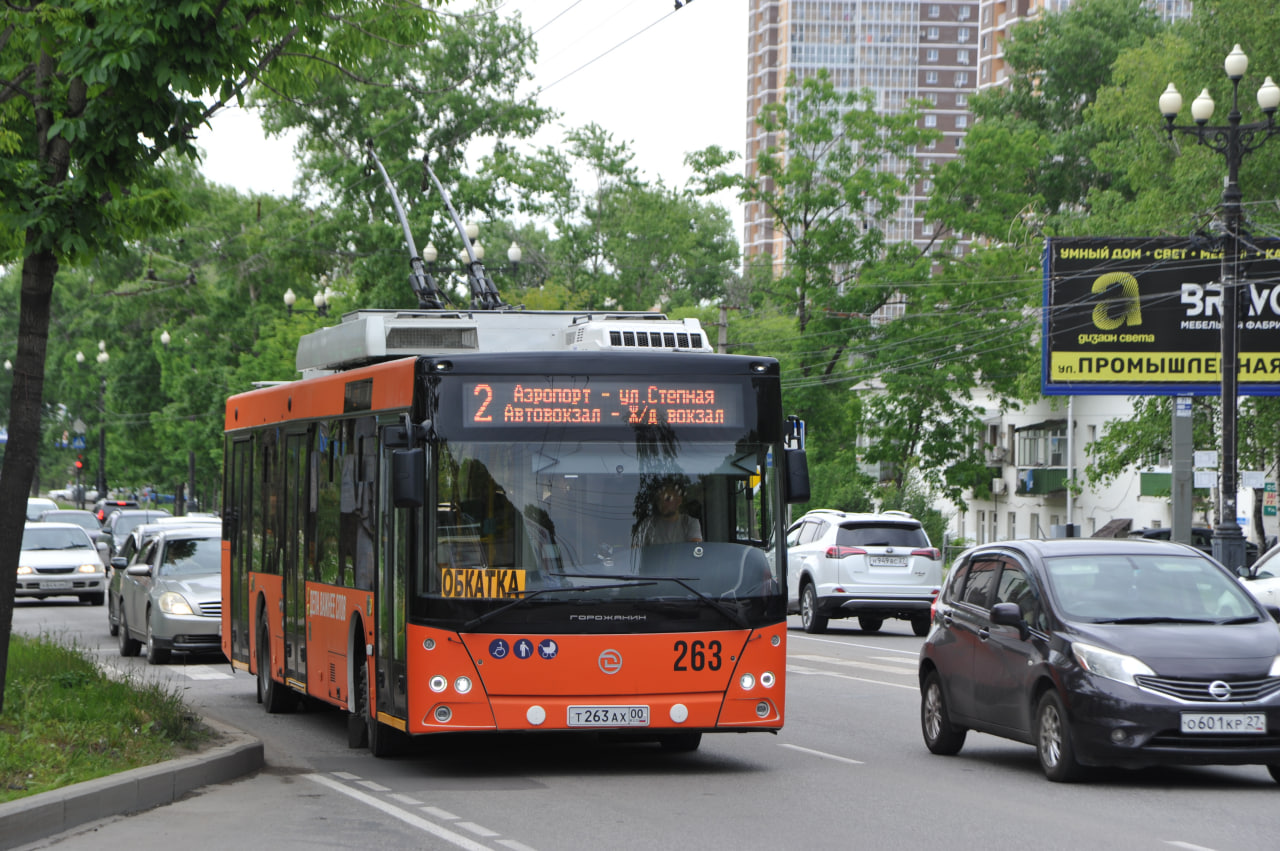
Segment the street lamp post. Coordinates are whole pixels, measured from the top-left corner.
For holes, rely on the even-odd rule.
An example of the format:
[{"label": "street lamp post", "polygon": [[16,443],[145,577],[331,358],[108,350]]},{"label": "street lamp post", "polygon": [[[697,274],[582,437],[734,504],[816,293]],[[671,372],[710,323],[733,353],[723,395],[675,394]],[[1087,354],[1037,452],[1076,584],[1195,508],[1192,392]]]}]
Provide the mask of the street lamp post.
[{"label": "street lamp post", "polygon": [[[464,277],[470,280],[476,276],[484,278],[486,272],[495,272],[516,274],[523,258],[523,251],[516,242],[512,241],[506,252],[508,265],[504,267],[484,267],[485,249],[479,240],[479,226],[473,222],[467,222],[463,228],[468,244],[458,251],[457,260]],[[437,270],[436,264],[440,254],[429,240],[422,253],[422,259],[425,263],[428,276],[434,276]],[[473,307],[481,305],[473,298]],[[472,286],[473,293],[477,291],[477,287]]]},{"label": "street lamp post", "polygon": [[1224,155],[1228,171],[1219,207],[1225,231],[1221,254],[1221,320],[1220,324],[1222,440],[1218,521],[1212,539],[1212,555],[1233,571],[1245,564],[1245,542],[1237,517],[1237,423],[1239,352],[1239,281],[1237,268],[1243,219],[1238,173],[1244,155],[1255,150],[1280,131],[1275,122],[1275,115],[1280,102],[1280,89],[1268,75],[1257,93],[1257,101],[1266,118],[1264,122],[1243,123],[1238,101],[1239,85],[1248,68],[1248,59],[1237,43],[1226,58],[1224,68],[1232,84],[1232,106],[1225,125],[1208,125],[1214,110],[1214,103],[1206,87],[1192,102],[1193,125],[1178,125],[1174,123],[1182,105],[1182,97],[1171,82],[1159,99],[1159,108],[1165,120],[1166,134],[1171,141],[1175,131],[1196,137],[1198,143]]},{"label": "street lamp post", "polygon": [[[99,367],[100,389],[98,402],[99,422],[99,451],[98,466],[95,486],[100,499],[107,497],[107,482],[105,472],[106,443],[105,439],[106,423],[105,396],[106,382],[105,367],[110,358],[105,346],[105,341],[99,340],[98,345],[99,352],[96,357]],[[86,358],[83,352],[77,352],[76,357],[77,363],[83,364]]]},{"label": "street lamp post", "polygon": [[[315,314],[320,317],[327,317],[330,291],[325,284],[323,277],[320,288],[312,298]],[[287,310],[287,315],[291,317],[296,312],[312,312],[299,309],[295,310],[297,296],[290,287],[282,297]]]}]

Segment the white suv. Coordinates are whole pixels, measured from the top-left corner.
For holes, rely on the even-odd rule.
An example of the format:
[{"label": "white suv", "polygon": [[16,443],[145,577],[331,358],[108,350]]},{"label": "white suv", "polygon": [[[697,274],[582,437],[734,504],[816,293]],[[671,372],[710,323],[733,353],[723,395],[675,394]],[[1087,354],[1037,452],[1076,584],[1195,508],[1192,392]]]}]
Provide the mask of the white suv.
[{"label": "white suv", "polygon": [[868,633],[878,631],[887,617],[909,620],[916,636],[924,636],[930,627],[931,605],[939,592],[942,580],[942,553],[931,544],[920,522],[904,512],[888,511],[878,514],[849,513],[824,509],[809,512],[791,525],[786,538],[788,565],[788,613],[799,613],[806,633],[822,633],[830,618],[858,617],[861,628]]}]

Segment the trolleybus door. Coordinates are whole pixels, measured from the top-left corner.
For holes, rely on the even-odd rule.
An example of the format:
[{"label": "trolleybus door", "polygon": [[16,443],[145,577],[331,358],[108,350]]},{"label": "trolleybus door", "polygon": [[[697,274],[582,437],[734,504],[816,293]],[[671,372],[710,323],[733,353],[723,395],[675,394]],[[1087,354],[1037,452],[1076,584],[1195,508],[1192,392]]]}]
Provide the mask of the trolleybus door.
[{"label": "trolleybus door", "polygon": [[306,683],[306,644],[305,640],[306,566],[302,557],[302,542],[306,525],[306,464],[309,433],[286,435],[284,459],[283,509],[285,514],[283,529],[287,531],[282,542],[284,614],[283,619],[285,646],[285,676]]},{"label": "trolleybus door", "polygon": [[254,469],[254,441],[247,436],[231,443],[229,460],[232,470],[227,500],[229,509],[223,521],[224,538],[231,542],[231,561],[229,575],[223,575],[227,585],[228,613],[223,622],[230,624],[230,659],[248,663],[249,651],[248,580],[253,567],[254,543],[256,539],[256,514],[253,501]]},{"label": "trolleybus door", "polygon": [[382,548],[378,561],[376,626],[377,632],[377,711],[402,719],[407,717],[407,641],[406,632],[407,586],[412,567],[420,556],[423,512],[421,508],[396,508],[392,496],[392,452],[405,446],[404,428],[387,427],[381,430],[381,450],[379,475],[380,537]]}]

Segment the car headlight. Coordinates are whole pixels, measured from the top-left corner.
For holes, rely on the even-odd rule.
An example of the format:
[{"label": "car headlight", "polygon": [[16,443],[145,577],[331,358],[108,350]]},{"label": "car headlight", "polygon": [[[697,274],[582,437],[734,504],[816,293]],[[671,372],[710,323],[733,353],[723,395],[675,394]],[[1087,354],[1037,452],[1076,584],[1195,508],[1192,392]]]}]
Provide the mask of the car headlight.
[{"label": "car headlight", "polygon": [[102,564],[100,563],[88,563],[82,564],[77,567],[77,571],[81,573],[95,573],[102,572],[103,568]]},{"label": "car headlight", "polygon": [[1136,685],[1135,676],[1142,675],[1154,676],[1155,672],[1139,659],[1081,642],[1074,642],[1071,646],[1073,656],[1081,667],[1095,675],[1131,685]]},{"label": "car headlight", "polygon": [[30,575],[34,573],[33,567],[26,565],[20,565],[17,569],[17,575],[21,576],[24,575]]},{"label": "car headlight", "polygon": [[167,614],[174,615],[189,615],[193,614],[193,609],[181,594],[174,592],[166,592],[161,594],[158,601],[158,605],[161,611]]},{"label": "car headlight", "polygon": [[1269,672],[1269,677],[1276,677],[1280,676],[1280,656],[1277,656],[1272,665]]}]

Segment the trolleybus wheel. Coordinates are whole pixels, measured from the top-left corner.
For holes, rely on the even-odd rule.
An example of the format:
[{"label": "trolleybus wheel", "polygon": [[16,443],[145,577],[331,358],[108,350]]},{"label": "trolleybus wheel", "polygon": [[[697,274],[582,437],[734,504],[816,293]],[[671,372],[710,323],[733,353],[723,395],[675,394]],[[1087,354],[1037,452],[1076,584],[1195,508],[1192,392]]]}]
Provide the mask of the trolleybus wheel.
[{"label": "trolleybus wheel", "polygon": [[659,741],[663,750],[674,753],[691,752],[698,749],[702,736],[700,732],[684,733],[666,734],[660,737]]},{"label": "trolleybus wheel", "polygon": [[268,629],[264,618],[259,628],[259,636],[257,648],[257,683],[258,699],[264,706],[266,713],[275,714],[289,711],[293,705],[287,690],[284,686],[273,679],[271,675],[271,655]]}]

